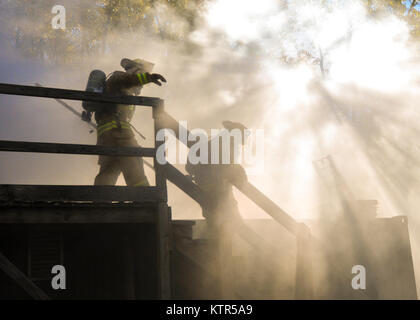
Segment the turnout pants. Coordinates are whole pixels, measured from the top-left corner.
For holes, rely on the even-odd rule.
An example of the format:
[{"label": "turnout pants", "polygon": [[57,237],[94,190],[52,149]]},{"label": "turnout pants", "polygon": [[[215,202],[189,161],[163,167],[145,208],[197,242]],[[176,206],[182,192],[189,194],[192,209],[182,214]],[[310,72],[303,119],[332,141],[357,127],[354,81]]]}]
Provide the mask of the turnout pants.
[{"label": "turnout pants", "polygon": [[[98,174],[95,179],[94,185],[115,185],[120,174],[122,171],[127,186],[148,186],[149,184],[144,172],[143,162],[142,158],[134,157],[104,156],[100,154],[98,162],[100,169]],[[98,136],[97,145],[120,147],[139,147],[131,128],[114,128],[102,133],[98,132]]]}]

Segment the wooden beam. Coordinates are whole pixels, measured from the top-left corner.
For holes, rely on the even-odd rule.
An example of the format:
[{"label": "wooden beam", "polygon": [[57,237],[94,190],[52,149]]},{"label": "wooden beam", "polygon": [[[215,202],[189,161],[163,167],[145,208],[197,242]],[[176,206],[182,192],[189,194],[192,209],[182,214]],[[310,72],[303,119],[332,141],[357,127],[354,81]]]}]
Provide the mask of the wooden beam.
[{"label": "wooden beam", "polygon": [[0,206],[0,224],[93,224],[128,223],[154,223],[156,219],[156,205],[152,204],[140,207],[133,204],[115,204],[108,206],[101,206],[97,204],[79,204],[79,206],[66,206],[55,202],[54,205],[44,206],[28,205],[20,205]]},{"label": "wooden beam", "polygon": [[23,273],[5,256],[0,252],[0,269],[2,270],[13,280],[30,296],[36,300],[51,300],[46,293],[32,282],[27,276]]},{"label": "wooden beam", "polygon": [[295,220],[275,203],[254,186],[248,182],[240,185],[232,181],[230,182],[236,187],[250,199],[278,222],[289,231],[295,235],[299,234],[298,233],[298,222]]},{"label": "wooden beam", "polygon": [[83,91],[43,87],[21,85],[0,83],[0,94],[18,95],[27,96],[32,96],[48,98],[85,101],[103,102],[134,105],[149,106],[153,107],[158,105],[161,101],[161,98],[138,96],[111,96],[103,94]]},{"label": "wooden beam", "polygon": [[156,202],[161,201],[159,190],[155,187],[133,187],[111,186],[77,186],[45,185],[0,185],[0,201],[7,202],[25,202],[48,201],[86,201],[101,202],[122,201],[145,202]]},{"label": "wooden beam", "polygon": [[166,177],[169,181],[173,183],[190,197],[203,207],[210,206],[211,204],[208,199],[204,192],[192,181],[185,175],[169,163],[166,163],[163,167],[165,171]]},{"label": "wooden beam", "polygon": [[[161,112],[159,120],[160,124],[159,124],[161,128],[170,129],[178,140],[179,140],[183,143],[189,148],[197,142],[194,141],[189,141],[188,138],[190,136],[190,132],[185,128],[181,126],[180,125],[178,121],[170,115],[164,111],[162,112]],[[186,134],[186,140],[184,139],[180,139],[180,129],[183,129]]]},{"label": "wooden beam", "polygon": [[49,143],[34,142],[14,141],[8,141],[0,140],[0,151],[19,152],[51,153],[64,154],[102,155],[117,156],[129,156],[150,157],[154,157],[155,152],[155,148],[127,147],[118,147],[95,145],[69,144]]}]

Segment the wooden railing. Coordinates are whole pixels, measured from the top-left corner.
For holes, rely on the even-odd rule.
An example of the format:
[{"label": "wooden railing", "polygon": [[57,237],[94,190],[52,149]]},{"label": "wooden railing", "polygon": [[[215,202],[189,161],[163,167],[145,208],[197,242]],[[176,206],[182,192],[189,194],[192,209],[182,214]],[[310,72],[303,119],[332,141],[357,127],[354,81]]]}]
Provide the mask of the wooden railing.
[{"label": "wooden railing", "polygon": [[[94,145],[61,144],[55,143],[28,142],[18,141],[0,141],[0,151],[50,153],[73,154],[97,155],[154,157],[154,168],[156,172],[156,187],[160,188],[163,193],[166,193],[166,180],[164,177],[163,168],[157,162],[155,156],[155,151],[163,142],[155,140],[155,148],[127,147],[114,147]],[[111,96],[98,93],[75,90],[52,88],[36,86],[29,86],[0,83],[0,94],[28,96],[58,99],[111,103],[124,104],[151,107],[153,112],[155,131],[160,130],[159,121],[160,115],[164,110],[164,102],[161,98],[137,96]]]},{"label": "wooden railing", "polygon": [[[60,201],[117,201],[154,202],[157,207],[157,213],[156,217],[158,252],[157,256],[158,274],[158,293],[160,298],[166,299],[170,298],[169,259],[170,220],[170,212],[167,205],[167,192],[165,172],[164,167],[157,162],[155,150],[165,142],[155,140],[155,148],[127,147],[114,147],[94,145],[85,145],[13,141],[0,141],[0,151],[72,154],[147,157],[154,157],[155,186],[145,187],[86,186],[44,186],[22,185],[0,185],[0,202]],[[158,98],[131,96],[112,96],[83,91],[19,85],[0,83],[0,94],[27,96],[60,99],[123,104],[152,107],[153,113],[155,132],[161,129],[159,120],[164,109],[164,101]],[[0,268],[13,279],[32,296],[36,299],[45,297],[41,290],[26,277],[15,276],[22,273],[1,254]],[[38,293],[33,294],[34,290]]]},{"label": "wooden railing", "polygon": [[46,87],[30,86],[10,84],[0,83],[0,93],[3,94],[40,97],[48,98],[72,100],[98,102],[125,104],[143,106],[156,108],[160,106],[162,108],[164,102],[160,98],[139,96],[113,96],[92,92],[64,89],[52,88]]}]

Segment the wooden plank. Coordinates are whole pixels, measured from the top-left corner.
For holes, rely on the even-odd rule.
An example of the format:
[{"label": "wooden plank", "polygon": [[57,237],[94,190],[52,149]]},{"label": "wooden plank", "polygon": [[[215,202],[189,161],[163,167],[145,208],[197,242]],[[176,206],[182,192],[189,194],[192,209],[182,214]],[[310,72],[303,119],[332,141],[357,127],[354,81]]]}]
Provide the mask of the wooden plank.
[{"label": "wooden plank", "polygon": [[0,269],[4,272],[32,297],[36,300],[50,300],[47,294],[43,293],[45,292],[37,286],[23,273],[5,256],[0,252]]},{"label": "wooden plank", "polygon": [[0,185],[0,201],[9,202],[59,201],[88,201],[99,202],[122,201],[147,202],[156,202],[161,200],[159,190],[155,187],[134,187],[112,186],[70,186],[48,185]]},{"label": "wooden plank", "polygon": [[118,147],[95,145],[71,144],[48,143],[17,141],[8,141],[0,140],[0,151],[19,152],[51,153],[64,154],[102,155],[117,156],[129,156],[150,157],[154,157],[155,152],[153,148],[129,147]]},{"label": "wooden plank", "polygon": [[230,182],[236,187],[250,199],[272,217],[284,227],[292,233],[297,235],[298,229],[298,223],[289,215],[270,199],[254,186],[248,182],[240,185],[232,181]]},{"label": "wooden plank", "polygon": [[[194,142],[196,141],[189,141],[188,138],[190,136],[190,132],[187,129],[180,125],[178,121],[170,115],[164,111],[162,111],[159,120],[159,125],[161,128],[170,129],[177,139],[178,139],[183,143],[189,148],[196,143]],[[185,133],[186,131],[186,139],[180,139],[180,129],[184,130]]]},{"label": "wooden plank", "polygon": [[64,206],[57,205],[45,206],[4,206],[0,207],[0,224],[14,224],[18,223],[27,224],[48,224],[52,223],[61,224],[86,224],[93,223],[97,224],[120,223],[155,223],[156,208],[155,204],[143,207],[115,204],[113,206],[103,207],[97,205],[93,206]]},{"label": "wooden plank", "polygon": [[72,100],[102,102],[147,106],[157,106],[161,101],[161,99],[153,97],[135,96],[111,96],[103,94],[83,91],[43,87],[21,85],[0,83],[0,94],[6,94],[15,95],[32,96],[48,98]]}]

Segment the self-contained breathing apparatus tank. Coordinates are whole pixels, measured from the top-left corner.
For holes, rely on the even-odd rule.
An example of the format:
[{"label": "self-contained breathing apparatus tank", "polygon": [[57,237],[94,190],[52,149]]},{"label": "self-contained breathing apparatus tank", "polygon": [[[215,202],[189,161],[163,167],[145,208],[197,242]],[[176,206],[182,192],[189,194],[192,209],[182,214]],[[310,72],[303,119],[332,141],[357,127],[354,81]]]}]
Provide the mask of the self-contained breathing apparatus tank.
[{"label": "self-contained breathing apparatus tank", "polygon": [[[103,71],[99,70],[94,70],[90,73],[85,91],[89,92],[104,93],[105,91],[106,75]],[[91,121],[92,113],[98,111],[101,107],[102,104],[100,102],[82,101],[82,106],[85,111],[82,112],[82,120],[89,122]]]}]

